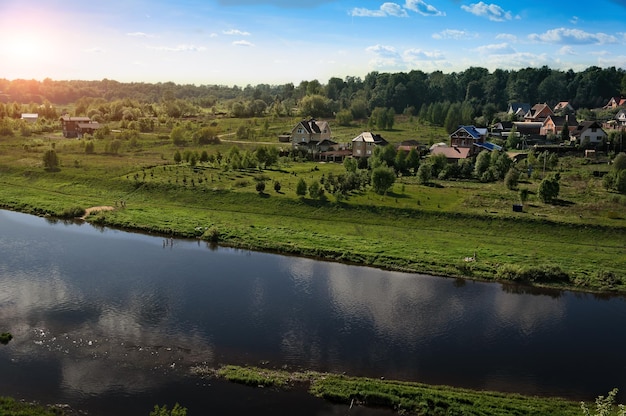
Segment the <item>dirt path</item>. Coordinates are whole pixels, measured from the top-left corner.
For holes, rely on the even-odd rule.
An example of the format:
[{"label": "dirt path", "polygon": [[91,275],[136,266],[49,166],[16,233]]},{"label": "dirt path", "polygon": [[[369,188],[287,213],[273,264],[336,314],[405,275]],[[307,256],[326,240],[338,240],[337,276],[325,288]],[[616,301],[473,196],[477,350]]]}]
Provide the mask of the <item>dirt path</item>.
[{"label": "dirt path", "polygon": [[85,214],[80,218],[83,219],[83,220],[92,213],[102,211],[109,211],[114,210],[114,207],[110,206],[95,206],[93,207],[88,208],[85,210]]}]

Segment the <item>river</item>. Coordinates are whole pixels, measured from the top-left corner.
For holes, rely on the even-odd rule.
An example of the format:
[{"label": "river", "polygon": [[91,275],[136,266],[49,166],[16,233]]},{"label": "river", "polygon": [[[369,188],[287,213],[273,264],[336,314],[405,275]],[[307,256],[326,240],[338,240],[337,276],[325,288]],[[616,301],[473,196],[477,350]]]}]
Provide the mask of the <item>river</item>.
[{"label": "river", "polygon": [[303,391],[284,394],[190,376],[190,369],[197,365],[237,364],[337,372],[366,376],[590,401],[616,387],[626,393],[626,330],[626,300],[622,298],[385,271],[366,267],[220,247],[211,247],[203,242],[158,237],[53,220],[0,210],[0,332],[10,331],[15,337],[7,346],[0,345],[0,394],[45,402],[60,402],[88,410],[90,415],[147,415],[154,405],[179,402],[189,408],[192,416],[209,407],[217,414],[274,414],[277,408],[307,415],[342,414],[346,409],[309,398]]}]

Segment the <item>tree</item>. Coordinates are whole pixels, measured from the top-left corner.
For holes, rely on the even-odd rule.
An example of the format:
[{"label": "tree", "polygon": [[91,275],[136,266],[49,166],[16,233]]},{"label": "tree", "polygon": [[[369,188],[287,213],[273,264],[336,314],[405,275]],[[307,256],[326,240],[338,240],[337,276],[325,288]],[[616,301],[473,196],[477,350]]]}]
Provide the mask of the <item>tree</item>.
[{"label": "tree", "polygon": [[307,186],[306,181],[302,178],[300,178],[297,184],[296,189],[296,194],[299,196],[303,197],[306,195],[307,191]]},{"label": "tree", "polygon": [[544,178],[540,184],[538,191],[538,195],[541,201],[545,203],[550,203],[554,201],[558,196],[560,189],[559,181],[560,177],[558,173],[545,178]]},{"label": "tree", "polygon": [[393,185],[395,181],[396,177],[394,170],[392,168],[384,166],[380,166],[372,171],[372,184],[374,191],[380,194],[385,194]]},{"label": "tree", "polygon": [[265,181],[257,181],[256,186],[255,185],[256,190],[259,194],[263,194],[265,189]]},{"label": "tree", "polygon": [[626,407],[622,404],[617,405],[617,413],[614,413],[615,409],[615,403],[618,390],[616,387],[615,389],[611,390],[606,397],[602,396],[597,397],[595,401],[596,405],[596,411],[592,414],[587,406],[585,402],[581,402],[581,408],[584,416],[608,416],[612,415],[621,416],[626,416]]},{"label": "tree", "polygon": [[308,190],[309,194],[312,199],[316,199],[320,198],[321,194],[323,193],[323,189],[318,181],[314,181],[309,185]]},{"label": "tree", "polygon": [[355,158],[350,157],[346,157],[344,160],[343,165],[347,172],[356,172],[356,171],[358,167],[358,163]]},{"label": "tree", "polygon": [[45,169],[49,171],[57,171],[58,169],[59,164],[59,160],[57,155],[54,149],[49,149],[44,153],[43,157],[43,161]]},{"label": "tree", "polygon": [[177,146],[181,146],[185,144],[186,140],[186,133],[185,129],[181,126],[175,126],[170,133],[170,139],[172,140],[173,144]]},{"label": "tree", "polygon": [[279,193],[281,190],[281,183],[278,181],[274,181],[273,186],[275,192]]},{"label": "tree", "polygon": [[409,169],[413,170],[415,174],[420,165],[420,155],[418,151],[414,148],[412,148],[409,152],[406,159],[406,168]]},{"label": "tree", "polygon": [[485,172],[487,171],[490,165],[491,160],[491,156],[490,151],[484,150],[477,155],[474,168],[474,176],[480,180]]},{"label": "tree", "polygon": [[432,172],[431,165],[428,163],[424,163],[420,165],[418,169],[417,174],[418,183],[424,185],[430,183]]},{"label": "tree", "polygon": [[520,173],[519,172],[515,167],[511,167],[508,171],[504,179],[505,186],[510,190],[513,190],[517,188],[519,180]]},{"label": "tree", "polygon": [[181,163],[182,159],[182,155],[181,154],[177,149],[173,157],[176,164]]}]

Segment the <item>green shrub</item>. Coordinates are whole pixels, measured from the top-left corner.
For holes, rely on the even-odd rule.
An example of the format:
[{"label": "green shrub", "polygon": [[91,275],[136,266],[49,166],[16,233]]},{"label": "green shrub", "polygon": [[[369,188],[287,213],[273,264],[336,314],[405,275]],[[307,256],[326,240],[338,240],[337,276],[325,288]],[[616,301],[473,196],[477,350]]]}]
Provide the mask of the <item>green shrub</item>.
[{"label": "green shrub", "polygon": [[77,207],[72,207],[64,209],[60,215],[61,218],[64,218],[69,219],[82,217],[87,212],[84,208],[76,206]]}]

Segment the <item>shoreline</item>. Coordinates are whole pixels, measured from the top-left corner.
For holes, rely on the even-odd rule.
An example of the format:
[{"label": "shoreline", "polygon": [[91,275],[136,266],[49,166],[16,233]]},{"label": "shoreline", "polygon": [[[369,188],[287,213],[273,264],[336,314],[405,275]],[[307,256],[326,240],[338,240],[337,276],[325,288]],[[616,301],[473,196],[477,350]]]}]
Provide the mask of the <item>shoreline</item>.
[{"label": "shoreline", "polygon": [[[74,217],[69,219],[84,221],[95,227],[106,227],[121,231],[168,238],[177,238],[202,241],[206,243],[229,248],[250,250],[259,252],[289,256],[292,256],[356,266],[370,267],[388,271],[406,273],[422,274],[445,278],[490,283],[496,283],[526,290],[542,290],[567,291],[605,297],[626,297],[626,286],[619,290],[600,290],[572,285],[529,282],[525,281],[515,281],[477,276],[471,276],[460,274],[451,274],[441,273],[435,270],[421,269],[413,267],[386,263],[372,263],[365,261],[357,261],[343,258],[345,253],[334,251],[323,252],[304,250],[297,247],[290,247],[288,251],[277,247],[258,246],[242,241],[238,242],[228,241],[215,241],[203,235],[199,236],[180,231],[160,232],[150,228],[137,226],[133,227],[125,226],[109,219],[105,214],[123,209],[112,206],[100,205],[85,209],[85,214],[80,217]],[[61,220],[69,220],[62,217],[49,214],[34,213],[30,211],[15,210],[0,203],[0,208],[16,212]],[[475,263],[475,258],[467,263]]]}]

